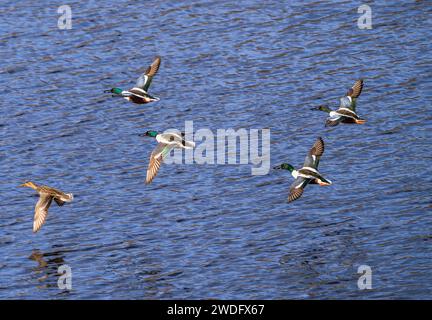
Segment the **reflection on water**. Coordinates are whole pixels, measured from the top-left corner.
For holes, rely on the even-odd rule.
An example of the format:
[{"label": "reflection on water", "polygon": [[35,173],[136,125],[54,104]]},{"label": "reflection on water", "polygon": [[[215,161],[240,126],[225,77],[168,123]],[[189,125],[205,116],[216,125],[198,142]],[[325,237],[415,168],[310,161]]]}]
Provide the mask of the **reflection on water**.
[{"label": "reflection on water", "polygon": [[58,288],[57,282],[60,275],[59,271],[59,267],[65,264],[63,253],[60,251],[54,251],[43,253],[38,249],[34,249],[28,259],[34,260],[38,264],[32,270],[32,277],[35,277],[39,283],[38,288],[51,288],[53,287]]}]

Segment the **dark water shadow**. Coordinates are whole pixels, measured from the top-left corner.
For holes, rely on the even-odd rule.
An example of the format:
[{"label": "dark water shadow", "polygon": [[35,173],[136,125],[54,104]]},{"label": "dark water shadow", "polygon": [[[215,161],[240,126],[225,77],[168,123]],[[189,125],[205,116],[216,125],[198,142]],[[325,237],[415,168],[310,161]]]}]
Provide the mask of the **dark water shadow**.
[{"label": "dark water shadow", "polygon": [[38,265],[32,268],[31,269],[31,277],[37,280],[37,289],[55,288],[59,290],[59,294],[65,294],[69,292],[68,290],[63,290],[58,287],[58,280],[61,275],[62,274],[58,272],[60,267],[67,264],[64,258],[64,252],[59,250],[50,251],[45,253],[38,249],[34,249],[28,259],[35,261]]}]

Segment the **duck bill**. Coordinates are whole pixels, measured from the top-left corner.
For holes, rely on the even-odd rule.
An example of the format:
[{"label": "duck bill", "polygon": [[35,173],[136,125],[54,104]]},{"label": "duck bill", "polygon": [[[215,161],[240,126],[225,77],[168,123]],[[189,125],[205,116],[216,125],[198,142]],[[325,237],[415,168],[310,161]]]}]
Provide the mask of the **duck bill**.
[{"label": "duck bill", "polygon": [[281,165],[277,165],[279,166],[275,166],[272,168],[276,170],[281,169]]}]

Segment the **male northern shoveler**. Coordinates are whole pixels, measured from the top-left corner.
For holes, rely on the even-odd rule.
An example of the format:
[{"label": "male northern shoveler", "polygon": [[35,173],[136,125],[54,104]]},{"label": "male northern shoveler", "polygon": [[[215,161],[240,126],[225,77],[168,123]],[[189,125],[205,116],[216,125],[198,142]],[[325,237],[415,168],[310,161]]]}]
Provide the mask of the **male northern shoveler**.
[{"label": "male northern shoveler", "polygon": [[321,186],[327,186],[332,184],[331,181],[323,177],[317,169],[319,164],[320,158],[324,152],[324,142],[322,138],[318,137],[317,141],[316,141],[306,157],[303,167],[297,170],[295,170],[293,166],[287,163],[282,164],[274,167],[274,169],[282,169],[290,171],[295,180],[292,184],[290,188],[290,194],[289,192],[288,202],[291,202],[301,197],[303,193],[305,187],[309,184],[318,184]]},{"label": "male northern shoveler", "polygon": [[323,105],[316,108],[312,108],[312,110],[320,110],[330,114],[328,118],[327,118],[325,126],[337,126],[340,122],[345,123],[349,123],[364,124],[367,120],[362,119],[357,115],[356,110],[356,100],[360,95],[362,91],[363,85],[363,80],[357,80],[352,88],[348,90],[346,96],[340,99],[340,107],[335,111],[330,110],[327,106]]},{"label": "male northern shoveler", "polygon": [[33,189],[39,193],[39,199],[35,206],[35,210],[33,226],[33,233],[39,231],[42,226],[45,222],[48,214],[48,210],[53,200],[59,205],[57,206],[62,206],[66,202],[71,202],[73,199],[73,194],[71,193],[67,194],[63,192],[53,188],[45,186],[39,186],[32,182],[29,181],[19,186],[28,187]]},{"label": "male northern shoveler", "polygon": [[159,101],[159,98],[151,95],[147,92],[152,80],[152,79],[157,72],[159,68],[161,61],[161,57],[157,56],[151,65],[147,69],[138,79],[136,83],[135,87],[129,90],[123,90],[116,87],[104,92],[109,92],[113,93],[113,97],[117,96],[119,97],[123,97],[127,100],[137,104],[143,104],[155,101]]},{"label": "male northern shoveler", "polygon": [[155,138],[158,144],[151,154],[150,159],[149,165],[147,170],[146,183],[150,184],[157,174],[160,167],[164,159],[169,153],[172,149],[177,148],[191,149],[195,147],[195,143],[184,139],[185,134],[181,132],[181,135],[174,133],[159,133],[156,131],[148,131],[142,136],[147,136]]}]

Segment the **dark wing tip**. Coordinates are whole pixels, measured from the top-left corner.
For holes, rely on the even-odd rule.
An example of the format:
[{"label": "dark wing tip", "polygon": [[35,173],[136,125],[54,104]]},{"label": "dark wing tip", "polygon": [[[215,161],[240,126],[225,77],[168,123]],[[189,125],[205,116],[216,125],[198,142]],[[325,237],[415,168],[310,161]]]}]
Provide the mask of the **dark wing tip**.
[{"label": "dark wing tip", "polygon": [[302,196],[304,188],[291,188],[290,191],[290,193],[288,197],[288,202],[292,202],[296,200]]},{"label": "dark wing tip", "polygon": [[160,56],[156,56],[155,60],[153,62],[147,69],[145,73],[147,76],[151,77],[155,75],[158,71],[161,62],[161,58]]},{"label": "dark wing tip", "polygon": [[355,98],[359,97],[362,91],[363,87],[363,79],[360,79],[356,81],[352,88],[348,90],[347,95],[348,96]]},{"label": "dark wing tip", "polygon": [[150,184],[156,176],[162,163],[162,157],[156,158],[151,157],[147,171],[146,178],[146,184]]},{"label": "dark wing tip", "polygon": [[320,156],[324,153],[325,147],[324,140],[320,137],[318,137],[316,141],[310,151],[310,155]]}]

